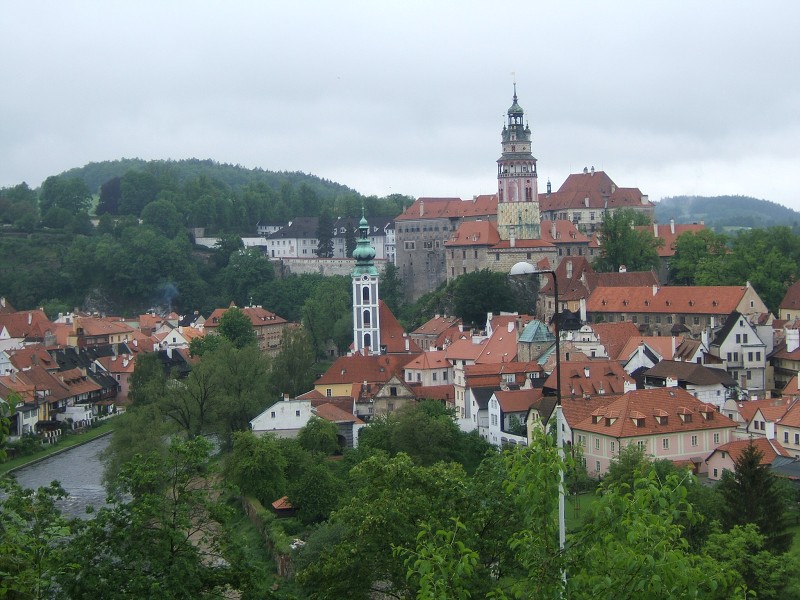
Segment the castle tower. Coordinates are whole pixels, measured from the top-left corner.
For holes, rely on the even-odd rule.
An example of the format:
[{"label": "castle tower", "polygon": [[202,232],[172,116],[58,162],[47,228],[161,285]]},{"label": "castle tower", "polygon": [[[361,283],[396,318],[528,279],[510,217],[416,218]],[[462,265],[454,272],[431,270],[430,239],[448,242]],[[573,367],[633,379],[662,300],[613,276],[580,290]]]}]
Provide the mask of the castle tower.
[{"label": "castle tower", "polygon": [[353,294],[353,311],[354,349],[356,353],[365,354],[377,354],[381,353],[378,286],[379,274],[373,263],[376,251],[370,244],[368,223],[362,212],[362,218],[359,224],[360,237],[352,254],[357,263],[352,272]]},{"label": "castle tower", "polygon": [[498,170],[498,209],[497,220],[498,232],[502,240],[517,239],[540,239],[540,213],[539,209],[536,158],[532,155],[531,130],[524,120],[524,112],[517,100],[515,83],[512,106],[508,110],[508,120],[501,133],[502,156],[497,160]]}]

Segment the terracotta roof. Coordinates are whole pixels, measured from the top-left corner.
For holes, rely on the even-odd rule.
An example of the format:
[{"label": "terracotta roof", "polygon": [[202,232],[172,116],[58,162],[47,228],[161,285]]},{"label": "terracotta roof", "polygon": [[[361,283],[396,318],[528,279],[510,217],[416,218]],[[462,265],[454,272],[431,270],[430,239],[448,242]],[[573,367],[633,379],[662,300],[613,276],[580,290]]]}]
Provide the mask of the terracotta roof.
[{"label": "terracotta roof", "polygon": [[676,349],[672,357],[677,360],[690,360],[695,356],[702,346],[702,342],[698,340],[694,340],[687,338],[683,338],[681,342]]},{"label": "terracotta roof", "polygon": [[455,325],[440,333],[432,345],[438,348],[445,348],[455,341],[462,339],[469,340],[472,336],[472,330],[462,331],[459,325]]},{"label": "terracotta roof", "polygon": [[654,287],[597,287],[591,294],[587,302],[587,311],[594,313],[675,313],[728,315],[735,310],[748,289],[746,286],[680,286]]},{"label": "terracotta roof", "polygon": [[97,359],[100,364],[110,373],[127,373],[129,374],[134,372],[135,362],[133,355],[121,355],[117,356],[104,356]]},{"label": "terracotta roof", "polygon": [[430,351],[422,353],[405,365],[404,369],[428,370],[433,369],[439,369],[451,367],[451,363],[447,360],[445,351]]},{"label": "terracotta roof", "polygon": [[659,257],[672,257],[675,253],[677,238],[684,233],[688,233],[693,234],[706,229],[705,224],[676,224],[672,222],[667,225],[654,224],[646,226],[637,226],[633,229],[645,232],[652,234],[657,239],[663,240],[663,243],[657,249]]},{"label": "terracotta roof", "polygon": [[411,390],[417,399],[421,400],[426,399],[438,400],[443,401],[449,404],[453,404],[455,399],[454,385],[448,385],[426,386],[411,386]]},{"label": "terracotta roof", "polygon": [[101,391],[103,388],[95,382],[87,377],[80,369],[75,368],[65,371],[58,372],[54,374],[67,386],[71,395],[75,395],[86,394],[97,391]]},{"label": "terracotta roof", "polygon": [[783,424],[782,418],[789,410],[793,405],[794,400],[787,398],[770,398],[770,399],[738,401],[737,405],[739,413],[743,420],[748,423],[752,421],[756,413],[760,410],[765,417],[771,421],[776,421],[780,418]]},{"label": "terracotta roof", "polygon": [[486,339],[479,343],[474,343],[471,335],[469,338],[459,339],[452,342],[445,350],[447,358],[452,361],[457,360],[470,360],[475,361],[480,355],[486,343]]},{"label": "terracotta roof", "polygon": [[[407,336],[404,329],[383,300],[379,300],[379,317],[381,345],[386,347],[386,351],[391,354],[404,353],[418,353],[422,351],[414,340]],[[408,342],[408,348],[406,348],[406,342]]]},{"label": "terracotta roof", "polygon": [[9,314],[17,312],[7,299],[4,297],[0,297],[0,314]]},{"label": "terracotta roof", "polygon": [[12,365],[18,370],[24,370],[35,364],[40,365],[48,370],[58,370],[58,364],[41,344],[26,345],[25,347],[8,351],[9,359]]},{"label": "terracotta roof", "polygon": [[423,219],[477,217],[483,216],[496,215],[497,211],[497,195],[482,195],[470,200],[462,200],[458,198],[430,198],[422,197],[418,199],[398,217],[394,221],[418,220]]},{"label": "terracotta roof", "polygon": [[670,336],[636,336],[628,339],[620,353],[617,357],[609,357],[621,360],[627,360],[640,345],[646,344],[649,348],[657,353],[661,359],[671,360],[678,346],[684,339],[680,337]]},{"label": "terracotta roof", "polygon": [[514,385],[522,385],[525,381],[528,375],[534,373],[542,373],[543,369],[535,360],[530,362],[488,363],[470,365],[466,365],[465,371],[466,386],[471,388],[489,386],[499,386],[503,383],[504,375],[514,374]]},{"label": "terracotta roof", "polygon": [[[259,306],[253,307],[244,307],[240,309],[250,318],[253,327],[260,327],[287,323],[286,320],[274,313]],[[215,309],[205,322],[204,327],[213,329],[219,326],[219,321],[224,314],[231,308],[236,306],[232,304],[228,308],[220,309]]]},{"label": "terracotta roof", "polygon": [[[607,406],[595,411],[572,428],[602,434],[610,437],[625,438],[664,433],[675,433],[709,429],[733,428],[737,425],[729,418],[721,414],[705,403],[701,402],[688,392],[680,388],[657,388],[659,389],[632,390]],[[681,418],[680,414],[691,415],[691,419]],[[664,416],[665,422],[655,417]]]},{"label": "terracotta roof", "polygon": [[[562,361],[561,368],[561,397],[590,395],[588,396],[620,394],[624,393],[626,381],[629,385],[635,385],[635,381],[627,374],[618,362],[611,360],[590,360],[586,361]],[[557,373],[554,369],[544,383],[544,387],[556,390]]]},{"label": "terracotta roof", "polygon": [[41,339],[47,330],[53,330],[53,325],[42,310],[31,310],[9,313],[0,313],[0,332],[4,328],[8,331],[10,338],[16,338]]},{"label": "terracotta roof", "polygon": [[520,412],[527,412],[531,405],[542,399],[542,389],[532,388],[526,389],[503,391],[499,391],[495,392],[495,396],[499,402],[501,410],[505,413]]},{"label": "terracotta roof", "polygon": [[616,359],[621,355],[623,349],[630,339],[638,336],[639,332],[638,327],[631,322],[627,321],[622,322],[608,323],[597,323],[591,325],[592,329],[605,348],[609,357]]},{"label": "terracotta roof", "polygon": [[[559,301],[577,300],[588,297],[588,290],[583,281],[584,275],[592,272],[591,266],[585,257],[564,257],[555,269],[559,287]],[[554,296],[554,287],[552,274],[545,273],[541,275],[542,279],[540,293],[549,296]],[[571,276],[567,276],[571,270]]]},{"label": "terracotta roof", "polygon": [[587,287],[591,292],[598,287],[651,287],[659,284],[658,277],[654,271],[632,271],[603,273],[599,273],[592,271],[586,275],[585,279]]},{"label": "terracotta roof", "polygon": [[331,403],[325,403],[316,406],[314,410],[317,416],[334,423],[346,423],[365,424],[362,420],[356,416],[352,412],[348,412]]},{"label": "terracotta roof", "polygon": [[556,221],[544,219],[540,223],[541,234],[540,236],[542,240],[553,244],[569,244],[584,243],[588,244],[591,239],[578,229],[575,223],[571,220],[557,219]]},{"label": "terracotta roof", "polygon": [[437,315],[413,331],[413,334],[422,335],[435,335],[437,336],[451,327],[459,325],[461,323],[461,319],[457,317],[447,316],[441,316]]},{"label": "terracotta roof", "polygon": [[553,244],[540,239],[516,239],[514,245],[512,246],[509,240],[500,241],[491,248],[493,250],[502,250],[509,249],[516,250],[522,248],[556,248]]},{"label": "terracotta roof", "polygon": [[796,373],[787,383],[782,391],[782,395],[786,396],[793,395],[800,395],[800,389],[799,385],[800,383],[800,379]]},{"label": "terracotta roof", "polygon": [[582,397],[562,397],[562,411],[564,418],[569,426],[573,428],[595,411],[608,405],[618,400],[622,396],[619,394],[613,394],[602,396],[593,396],[587,399]]},{"label": "terracotta roof", "polygon": [[752,443],[763,455],[760,464],[765,465],[769,465],[778,456],[791,456],[777,440],[770,440],[764,437],[757,437],[752,439],[732,441],[716,448],[706,460],[707,461],[716,453],[727,452],[734,463],[737,461],[745,449]]},{"label": "terracotta roof", "polygon": [[618,188],[604,171],[596,171],[589,173],[570,174],[558,190],[548,196],[540,194],[539,198],[542,211],[551,211],[578,208],[612,209],[627,207],[634,207],[638,208],[647,207],[651,208],[655,205],[648,201],[642,202],[644,196],[638,188]]},{"label": "terracotta roof", "polygon": [[781,425],[792,427],[800,427],[800,402],[796,401],[792,401],[788,409],[782,417],[780,421]]},{"label": "terracotta roof", "polygon": [[352,384],[360,384],[365,381],[369,383],[385,383],[394,375],[398,375],[402,381],[402,369],[408,361],[415,357],[406,354],[392,355],[373,355],[367,356],[356,354],[351,356],[340,357],[333,364],[315,383],[315,385],[326,385],[347,383]]},{"label": "terracotta roof", "polygon": [[[311,399],[311,406],[315,408],[324,404],[330,404],[349,414],[354,414],[354,396],[325,396],[313,390],[313,391],[296,398],[299,399]],[[309,395],[313,392],[316,392],[319,397],[313,397]]]},{"label": "terracotta roof", "polygon": [[491,246],[498,243],[500,239],[495,223],[491,221],[478,220],[476,221],[465,221],[460,224],[450,239],[446,241],[444,245],[448,247],[477,246]]},{"label": "terracotta roof", "polygon": [[795,281],[788,289],[780,304],[779,309],[784,310],[800,310],[800,281]]},{"label": "terracotta roof", "polygon": [[123,322],[109,318],[93,317],[79,317],[74,320],[74,330],[76,333],[79,328],[82,328],[85,336],[97,337],[98,336],[123,335],[130,335],[136,330]]},{"label": "terracotta roof", "polygon": [[288,496],[284,496],[279,499],[273,502],[272,505],[273,509],[278,510],[285,510],[292,509],[293,507],[288,498]]}]

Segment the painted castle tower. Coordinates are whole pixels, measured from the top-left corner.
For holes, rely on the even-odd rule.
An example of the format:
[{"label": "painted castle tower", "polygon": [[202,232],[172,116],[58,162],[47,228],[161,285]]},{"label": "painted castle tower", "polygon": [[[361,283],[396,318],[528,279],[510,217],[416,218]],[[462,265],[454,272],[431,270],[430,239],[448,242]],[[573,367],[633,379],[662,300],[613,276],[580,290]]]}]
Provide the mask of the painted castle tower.
[{"label": "painted castle tower", "polygon": [[381,350],[378,288],[379,274],[373,263],[376,251],[370,244],[369,237],[369,225],[362,212],[362,218],[359,224],[360,237],[353,252],[353,258],[357,261],[352,272],[353,296],[354,352],[360,354],[380,354]]},{"label": "painted castle tower", "polygon": [[538,197],[536,158],[532,155],[531,132],[528,124],[524,123],[524,112],[518,103],[515,83],[513,102],[507,113],[507,122],[502,131],[502,156],[497,160],[498,170],[498,193],[497,226],[501,240],[526,239],[540,239],[540,211]]}]

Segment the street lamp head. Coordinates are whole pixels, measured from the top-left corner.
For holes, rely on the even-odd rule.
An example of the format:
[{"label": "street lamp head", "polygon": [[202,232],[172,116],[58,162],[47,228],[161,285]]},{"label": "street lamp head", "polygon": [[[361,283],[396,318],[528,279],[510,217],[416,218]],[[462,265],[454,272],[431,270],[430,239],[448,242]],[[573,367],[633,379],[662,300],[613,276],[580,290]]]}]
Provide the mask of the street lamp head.
[{"label": "street lamp head", "polygon": [[521,261],[513,265],[510,271],[509,270],[509,275],[513,276],[536,273],[537,269],[531,264],[525,261]]}]

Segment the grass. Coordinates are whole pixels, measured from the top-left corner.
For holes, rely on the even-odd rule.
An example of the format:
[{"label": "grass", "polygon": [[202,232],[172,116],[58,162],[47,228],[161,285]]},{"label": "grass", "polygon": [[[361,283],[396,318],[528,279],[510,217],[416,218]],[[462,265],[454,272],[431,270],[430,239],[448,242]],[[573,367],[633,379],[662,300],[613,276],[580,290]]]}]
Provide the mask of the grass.
[{"label": "grass", "polygon": [[581,526],[583,521],[583,517],[588,511],[591,506],[597,501],[598,497],[593,490],[576,495],[567,495],[565,505],[565,516],[567,531],[573,531]]},{"label": "grass", "polygon": [[32,454],[15,458],[0,464],[0,475],[4,475],[11,470],[21,467],[33,462],[75,446],[85,443],[113,431],[115,425],[113,419],[108,419],[101,424],[92,428],[87,431],[82,433],[65,435],[55,444],[47,445],[43,445],[40,450]]}]

